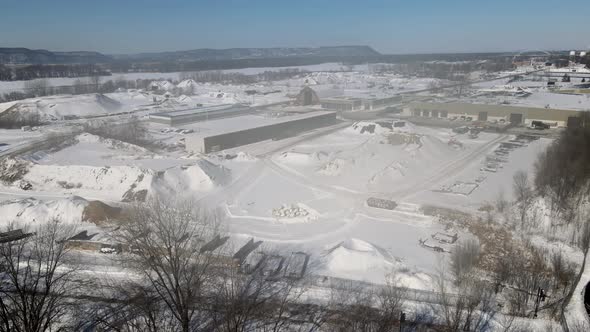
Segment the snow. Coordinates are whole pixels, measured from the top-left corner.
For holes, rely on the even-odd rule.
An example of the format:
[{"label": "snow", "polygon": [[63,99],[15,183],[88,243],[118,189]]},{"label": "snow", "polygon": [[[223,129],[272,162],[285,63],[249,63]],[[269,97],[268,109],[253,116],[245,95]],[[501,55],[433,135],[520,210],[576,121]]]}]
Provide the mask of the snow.
[{"label": "snow", "polygon": [[194,165],[173,167],[161,172],[132,166],[107,166],[101,167],[77,165],[60,166],[56,165],[31,165],[28,172],[22,179],[31,184],[34,191],[55,192],[66,193],[88,197],[95,197],[115,201],[124,199],[126,193],[131,190],[135,192],[145,190],[150,194],[159,193],[169,195],[179,192],[180,195],[207,191],[226,183],[231,176],[229,171],[203,160],[199,160]]},{"label": "snow", "polygon": [[121,103],[113,99],[101,94],[89,94],[76,96],[62,95],[39,98],[34,98],[22,100],[14,103],[11,111],[21,113],[36,114],[40,115],[42,120],[54,120],[72,117],[84,117],[108,114],[121,112],[123,107]]},{"label": "snow", "polygon": [[[232,175],[230,170],[204,159],[189,159],[155,154],[144,148],[131,144],[86,133],[82,133],[73,138],[73,144],[56,151],[39,151],[22,156],[28,169],[21,182],[1,185],[6,190],[20,192],[19,184],[23,182],[31,184],[33,193],[46,192],[61,195],[76,195],[114,201],[120,201],[129,192],[147,191],[148,195],[159,194],[171,195],[181,188],[181,193],[188,195],[205,192],[219,186],[227,184]],[[6,159],[5,167],[7,172],[19,165],[15,159]],[[241,154],[240,160],[249,160],[248,154]]]},{"label": "snow", "polygon": [[[312,134],[276,141],[270,140],[209,155],[196,155],[185,152],[183,139],[188,137],[175,129],[190,129],[201,135],[258,126],[287,119],[250,115],[242,117],[191,124],[170,130],[158,124],[147,124],[154,143],[166,144],[167,148],[153,150],[89,134],[78,134],[71,144],[58,151],[39,151],[22,155],[30,170],[22,179],[31,184],[30,191],[19,188],[18,183],[0,185],[1,196],[6,199],[0,206],[0,222],[45,222],[54,216],[79,225],[86,200],[98,199],[115,204],[143,190],[147,195],[182,196],[222,211],[223,228],[231,234],[232,242],[237,245],[253,238],[264,242],[264,246],[309,253],[318,264],[316,274],[384,284],[387,273],[399,274],[402,285],[420,289],[432,289],[432,277],[449,254],[435,252],[418,244],[421,239],[430,239],[434,233],[449,233],[438,219],[424,214],[421,208],[428,204],[475,212],[484,203],[493,201],[501,191],[510,200],[512,176],[519,169],[532,171],[535,157],[553,141],[546,139],[531,142],[511,152],[495,173],[483,171],[486,159],[501,142],[512,139],[511,135],[481,132],[477,138],[454,133],[449,129],[416,126],[408,122],[402,127],[394,127],[395,118],[386,118],[355,122],[342,129],[326,128]],[[36,132],[0,131],[0,139],[15,145],[20,139],[32,141],[51,129],[59,130],[64,116],[110,116],[115,124],[123,117],[115,115],[126,111],[141,116],[151,113],[187,109],[199,104],[214,105],[239,102],[258,105],[288,101],[308,84],[321,96],[391,96],[403,91],[420,90],[443,81],[427,78],[410,78],[390,73],[374,74],[361,66],[354,67],[352,72],[330,72],[343,69],[339,63],[306,68],[321,71],[279,81],[244,85],[200,83],[187,79],[176,85],[184,94],[165,98],[157,94],[132,90],[103,95],[60,96],[37,98],[0,106],[0,110],[17,104],[24,111],[36,112],[57,121]],[[557,96],[540,85],[532,87],[520,82],[513,82],[533,91],[529,98],[495,97],[489,100],[537,104],[546,103],[574,107],[587,97]],[[180,74],[139,74],[125,74],[126,78],[148,78],[164,89],[173,89],[172,83],[180,80]],[[365,204],[370,197],[393,201],[398,205],[392,210],[374,208]],[[540,234],[532,234],[539,246],[560,248],[557,244],[544,242]],[[237,70],[251,75],[269,68]],[[568,256],[579,258],[574,249],[562,248]],[[295,110],[274,105],[273,112]],[[453,230],[460,238],[467,235],[461,230]],[[247,95],[245,90],[256,90],[259,94]],[[491,86],[507,83],[495,81]],[[473,99],[487,100],[481,96]]]},{"label": "snow", "polygon": [[161,80],[159,81],[153,81],[149,84],[149,88],[153,90],[154,89],[164,91],[172,91],[176,86],[170,82],[165,80]]},{"label": "snow", "polygon": [[392,258],[388,256],[385,251],[367,242],[353,238],[349,238],[328,250],[328,252],[322,259],[326,261],[325,266],[325,270],[320,270],[319,274],[356,279],[361,272],[368,280],[372,280],[376,279],[381,280],[390,272],[395,265]]},{"label": "snow", "polygon": [[32,224],[41,224],[49,222],[55,219],[68,224],[81,224],[82,213],[88,202],[80,197],[70,197],[65,199],[42,201],[32,198],[4,201],[0,203],[0,225],[4,227],[12,223],[21,226]]}]

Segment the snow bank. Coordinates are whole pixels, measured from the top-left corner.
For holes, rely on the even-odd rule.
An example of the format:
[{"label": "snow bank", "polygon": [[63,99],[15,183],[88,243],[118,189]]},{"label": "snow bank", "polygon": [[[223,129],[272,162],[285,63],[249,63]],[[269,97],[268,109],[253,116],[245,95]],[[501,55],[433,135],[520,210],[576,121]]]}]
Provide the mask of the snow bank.
[{"label": "snow bank", "polygon": [[305,165],[311,164],[320,161],[328,156],[328,154],[322,151],[311,153],[300,152],[292,151],[288,151],[282,153],[279,158],[280,162]]},{"label": "snow bank", "polygon": [[182,95],[178,97],[175,99],[179,102],[184,103],[193,103],[193,101],[190,97],[185,95]]},{"label": "snow bank", "polygon": [[2,114],[8,116],[10,112],[14,112],[19,115],[39,115],[42,120],[46,121],[67,118],[75,118],[106,114],[119,112],[122,107],[121,103],[102,94],[91,94],[87,95],[79,95],[73,96],[65,95],[51,96],[40,98],[25,99],[14,104],[12,108],[8,111]]},{"label": "snow bank", "polygon": [[391,133],[393,131],[392,127],[388,126],[383,123],[363,121],[361,121],[353,124],[348,130],[358,134],[371,135],[382,135]]},{"label": "snow bank", "polygon": [[161,194],[181,194],[187,192],[202,192],[211,190],[218,186],[222,186],[228,184],[231,179],[231,171],[225,167],[214,164],[206,160],[199,160],[196,164],[188,166],[175,167],[167,170],[156,178],[152,186],[152,190]]},{"label": "snow bank", "polygon": [[5,201],[0,203],[0,225],[5,226],[13,222],[20,225],[34,223],[45,223],[54,219],[58,219],[65,223],[76,224],[81,222],[84,209],[89,203],[80,197],[73,196],[66,199],[42,201],[33,198]]},{"label": "snow bank", "polygon": [[348,160],[343,159],[339,158],[335,158],[322,166],[317,172],[320,174],[328,176],[337,176],[341,174],[344,169],[348,166],[354,164],[354,159]]},{"label": "snow bank", "polygon": [[137,167],[129,166],[98,167],[73,165],[68,166],[50,165],[33,165],[23,179],[32,184],[33,190],[38,191],[60,192],[67,191],[88,194],[89,191],[98,192],[100,196],[116,199],[120,199],[131,188],[138,190],[148,190],[154,174],[152,170],[145,170]]},{"label": "snow bank", "polygon": [[323,268],[320,273],[325,275],[360,280],[367,280],[379,282],[383,281],[385,277],[396,265],[392,257],[384,250],[368,242],[353,238],[349,238],[329,249],[323,260],[325,263]]},{"label": "snow bank", "polygon": [[184,89],[191,88],[191,89],[195,86],[197,86],[197,82],[192,79],[187,79],[182,81],[176,86],[179,88]]},{"label": "snow bank", "polygon": [[[61,166],[57,165],[43,165],[27,163],[28,173],[19,176],[23,179],[8,185],[13,187],[26,183],[30,186],[26,189],[38,192],[61,193],[70,193],[86,197],[96,197],[112,200],[142,200],[152,194],[189,194],[207,191],[219,186],[226,185],[231,179],[231,173],[228,169],[205,160],[199,160],[193,165],[173,167],[161,172],[133,166],[107,166],[103,167],[76,165]],[[20,165],[15,162],[10,165]]]},{"label": "snow bank", "polygon": [[101,137],[99,136],[87,133],[78,135],[75,139],[79,143],[87,143],[102,144],[107,146],[108,148],[120,150],[125,150],[133,153],[148,154],[150,153],[150,151],[142,147],[132,144],[113,139]]},{"label": "snow bank", "polygon": [[258,160],[259,159],[255,157],[245,152],[238,152],[236,156],[233,160],[241,162],[250,162]]},{"label": "snow bank", "polygon": [[170,82],[165,80],[160,80],[162,81],[152,81],[149,86],[149,88],[153,90],[154,89],[164,91],[169,91],[173,90],[176,86]]}]

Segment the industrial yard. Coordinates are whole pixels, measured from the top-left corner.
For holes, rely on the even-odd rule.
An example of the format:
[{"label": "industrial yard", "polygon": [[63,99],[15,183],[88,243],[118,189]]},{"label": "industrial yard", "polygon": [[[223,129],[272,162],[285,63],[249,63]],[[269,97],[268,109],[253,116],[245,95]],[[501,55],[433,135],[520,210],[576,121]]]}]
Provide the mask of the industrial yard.
[{"label": "industrial yard", "polygon": [[[176,97],[143,91],[120,92],[96,99],[98,106],[117,105],[111,116],[98,109],[96,122],[123,122],[132,115],[140,118],[157,148],[140,146],[82,132],[73,135],[65,146],[29,150],[18,154],[19,148],[7,146],[3,170],[23,169],[18,181],[5,181],[0,194],[8,200],[1,207],[3,221],[47,220],[49,216],[37,215],[43,210],[81,224],[86,230],[104,232],[98,226],[84,222],[84,212],[91,201],[97,200],[114,206],[155,195],[179,194],[222,209],[232,239],[254,239],[284,250],[310,253],[322,262],[318,274],[382,283],[388,270],[406,271],[404,279],[408,287],[430,289],[430,275],[435,272],[441,254],[420,245],[420,240],[443,231],[465,234],[463,229],[448,230],[433,216],[425,215],[420,206],[436,204],[473,212],[502,192],[511,197],[511,174],[520,169],[531,170],[536,156],[551,143],[550,137],[524,143],[517,151],[502,157],[501,167],[488,161],[500,145],[515,138],[510,132],[495,133],[483,131],[474,137],[468,133],[459,134],[452,129],[460,122],[467,123],[465,109],[453,104],[418,104],[411,102],[425,97],[429,92],[407,95],[399,94],[399,78],[388,78],[363,72],[366,68],[358,67],[359,72],[315,72],[290,81],[288,92],[309,89],[321,97],[285,100],[282,105],[227,104],[224,97],[211,104],[197,95]],[[52,124],[28,132],[3,130],[3,137],[27,137],[31,143],[52,131],[79,131],[80,118],[70,111],[68,120],[59,120],[65,113],[55,113],[71,101],[54,100]],[[413,116],[443,118],[463,117],[445,128],[413,124]],[[510,122],[510,111],[501,114],[490,112],[486,119],[476,115],[472,121]],[[559,118],[533,117],[557,122],[554,127],[563,127],[575,111],[554,111]],[[348,83],[347,90],[333,90],[333,84],[340,81],[375,86],[375,94]],[[375,208],[366,204],[371,197],[396,203],[391,209]],[[424,79],[403,82],[406,91],[425,89]],[[367,112],[372,120],[347,121],[346,113]],[[151,89],[172,90],[172,83],[162,84],[155,80]],[[8,105],[7,111],[26,106],[27,101]],[[225,90],[237,94],[238,86],[224,86]],[[347,263],[347,255],[363,264]],[[330,106],[352,101],[351,107]],[[382,90],[386,84],[392,86],[393,92]],[[528,113],[522,125],[530,124]],[[45,112],[28,107],[29,112]],[[358,249],[359,243],[371,250]],[[429,107],[437,112],[424,113]],[[388,112],[392,106],[400,111]]]},{"label": "industrial yard", "polygon": [[[0,104],[0,118],[32,113],[44,123],[15,129],[0,129],[0,199],[0,224],[7,225],[43,224],[57,218],[77,227],[79,234],[69,240],[70,245],[93,262],[91,269],[104,273],[129,271],[114,266],[110,256],[126,252],[112,236],[123,209],[159,197],[176,197],[216,210],[225,233],[203,247],[224,248],[224,259],[239,263],[241,273],[248,274],[261,269],[268,280],[297,280],[308,274],[326,288],[326,280],[344,280],[381,286],[393,272],[399,285],[414,292],[436,292],[436,278],[442,265],[462,241],[475,238],[484,243],[485,234],[433,210],[458,211],[479,222],[488,217],[484,211],[501,197],[508,202],[514,201],[513,176],[519,171],[534,173],[536,159],[566,127],[577,125],[577,116],[586,106],[568,107],[587,96],[561,94],[550,108],[543,105],[550,92],[531,76],[517,72],[499,72],[487,80],[501,85],[516,76],[531,96],[528,103],[506,103],[504,98],[521,98],[504,91],[500,95],[486,83],[471,84],[461,92],[472,97],[457,99],[454,90],[440,92],[443,80],[407,77],[396,73],[374,73],[373,67],[361,65],[346,71],[321,71],[322,67],[261,88],[276,91],[248,101],[248,86],[202,84],[184,81],[154,80],[147,90],[133,89],[105,94],[42,97]],[[189,86],[196,92],[188,96],[174,88]]]}]

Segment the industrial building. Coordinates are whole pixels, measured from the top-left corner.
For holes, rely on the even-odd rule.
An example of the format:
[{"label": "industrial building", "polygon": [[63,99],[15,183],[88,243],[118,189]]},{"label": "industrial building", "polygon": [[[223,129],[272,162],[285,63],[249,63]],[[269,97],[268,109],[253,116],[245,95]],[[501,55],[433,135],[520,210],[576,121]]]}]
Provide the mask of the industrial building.
[{"label": "industrial building", "polygon": [[219,120],[215,120],[204,123],[200,123],[199,125],[183,126],[183,128],[193,129],[196,133],[187,136],[185,142],[187,151],[197,153],[208,153],[245,145],[271,139],[280,139],[296,135],[302,132],[327,126],[337,123],[336,112],[317,111],[294,115],[273,116],[247,115]]},{"label": "industrial building", "polygon": [[402,98],[401,96],[380,95],[376,95],[372,93],[365,93],[357,91],[349,91],[347,95],[327,98],[322,98],[320,103],[323,108],[328,110],[339,111],[373,110],[395,105],[401,102]]},{"label": "industrial building", "polygon": [[225,105],[220,105],[179,110],[151,114],[149,117],[150,121],[163,124],[170,126],[176,126],[191,123],[235,116],[253,113],[254,109],[244,105],[238,104],[227,104]]},{"label": "industrial building", "polygon": [[425,103],[421,102],[408,104],[403,110],[403,114],[407,116],[438,118],[463,118],[475,121],[494,121],[510,123],[516,125],[525,125],[530,126],[533,121],[541,121],[548,124],[552,127],[563,127],[568,126],[568,123],[576,121],[579,115],[579,111],[545,108],[524,107],[499,105],[457,103]]},{"label": "industrial building", "polygon": [[341,97],[337,97],[321,99],[321,108],[334,111],[348,111],[361,110],[363,105],[363,100],[359,98],[348,97],[344,96],[339,96]]}]

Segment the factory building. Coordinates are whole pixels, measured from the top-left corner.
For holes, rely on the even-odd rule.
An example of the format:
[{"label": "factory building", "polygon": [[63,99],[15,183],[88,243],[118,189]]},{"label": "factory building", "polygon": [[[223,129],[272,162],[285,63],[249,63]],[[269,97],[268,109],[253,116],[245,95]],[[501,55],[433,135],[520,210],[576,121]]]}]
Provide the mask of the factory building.
[{"label": "factory building", "polygon": [[335,111],[347,111],[370,110],[374,110],[383,108],[397,104],[401,102],[402,98],[401,96],[378,96],[367,94],[357,93],[356,95],[350,96],[342,96],[327,98],[322,98],[320,103],[321,103],[322,108]]},{"label": "factory building", "polygon": [[280,139],[296,135],[299,133],[332,125],[337,123],[336,112],[318,111],[300,114],[268,117],[264,117],[257,115],[247,115],[220,120],[215,120],[204,123],[198,128],[194,128],[195,134],[187,135],[185,142],[187,151],[195,153],[208,153],[236,147],[272,139]]},{"label": "factory building", "polygon": [[516,125],[523,125],[530,126],[533,121],[540,121],[548,124],[552,127],[566,127],[570,123],[574,123],[579,115],[579,111],[545,108],[523,107],[500,105],[474,104],[462,103],[421,103],[410,103],[403,109],[403,114],[407,116],[438,118],[461,118],[476,121],[504,122]]},{"label": "factory building", "polygon": [[176,126],[191,123],[235,116],[247,114],[255,112],[250,107],[238,104],[227,104],[225,105],[219,105],[207,107],[202,107],[158,113],[151,114],[149,118],[151,122],[163,124],[170,126]]},{"label": "factory building", "polygon": [[341,97],[326,98],[321,100],[321,107],[328,110],[335,111],[347,111],[362,110],[363,100],[359,98],[341,96]]}]

